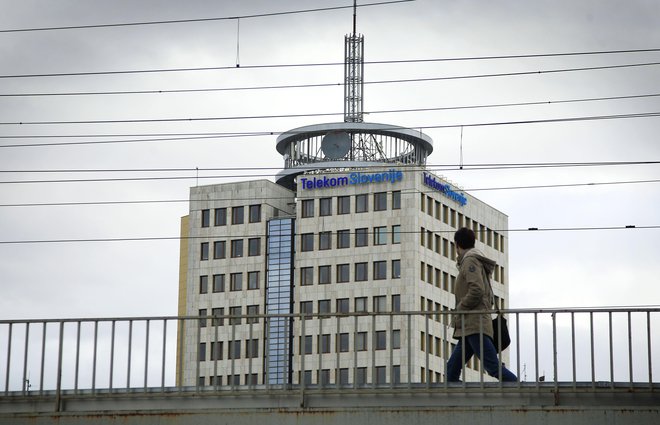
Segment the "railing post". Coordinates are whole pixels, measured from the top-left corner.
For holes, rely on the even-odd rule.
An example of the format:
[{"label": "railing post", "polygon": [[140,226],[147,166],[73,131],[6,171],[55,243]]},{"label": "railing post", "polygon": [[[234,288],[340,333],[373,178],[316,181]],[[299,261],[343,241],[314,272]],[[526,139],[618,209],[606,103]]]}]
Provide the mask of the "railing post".
[{"label": "railing post", "polygon": [[8,331],[7,356],[6,376],[5,379],[5,395],[8,395],[9,391],[9,378],[10,374],[11,356],[11,349],[12,337],[13,323],[10,322],[8,326],[9,326]]},{"label": "railing post", "polygon": [[61,394],[62,372],[62,365],[63,345],[63,341],[64,321],[60,321],[59,332],[59,342],[58,353],[57,370],[56,389],[55,412],[61,412]]},{"label": "railing post", "polygon": [[29,343],[28,345],[29,337],[30,322],[27,322],[26,325],[25,335],[24,352],[24,363],[22,381],[22,389],[24,396],[29,389],[28,386],[27,373],[28,359]]},{"label": "railing post", "polygon": [[168,320],[167,319],[163,319],[163,347],[162,358],[161,381],[161,390],[163,390],[165,386],[165,379],[166,359],[166,354],[167,332],[167,324]]}]

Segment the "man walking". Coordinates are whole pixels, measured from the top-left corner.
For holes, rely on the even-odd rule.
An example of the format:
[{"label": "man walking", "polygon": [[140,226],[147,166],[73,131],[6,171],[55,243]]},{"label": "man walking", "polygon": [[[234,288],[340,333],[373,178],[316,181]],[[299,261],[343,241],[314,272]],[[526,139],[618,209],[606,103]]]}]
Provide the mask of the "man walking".
[{"label": "man walking", "polygon": [[[496,263],[483,255],[479,250],[475,249],[475,233],[469,228],[460,228],[455,232],[454,239],[458,255],[457,262],[459,273],[454,286],[455,304],[455,310],[452,321],[454,336],[458,342],[447,363],[447,378],[449,382],[458,382],[464,364],[475,354],[482,362],[484,368],[489,375],[504,381],[517,382],[517,376],[500,364],[492,338],[493,331],[491,314],[487,311],[492,309],[494,295],[489,280]],[[476,311],[483,311],[483,313],[461,314],[461,312]]]}]

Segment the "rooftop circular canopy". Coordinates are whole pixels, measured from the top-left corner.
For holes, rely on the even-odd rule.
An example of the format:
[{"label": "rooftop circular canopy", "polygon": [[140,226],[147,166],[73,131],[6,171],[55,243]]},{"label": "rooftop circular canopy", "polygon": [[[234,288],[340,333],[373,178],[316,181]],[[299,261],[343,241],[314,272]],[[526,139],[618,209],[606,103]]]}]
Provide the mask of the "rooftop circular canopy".
[{"label": "rooftop circular canopy", "polygon": [[278,175],[277,182],[285,186],[293,188],[293,180],[295,176],[306,171],[331,168],[361,167],[380,164],[423,165],[433,150],[432,139],[420,131],[387,124],[356,122],[341,122],[339,123],[318,124],[296,128],[281,134],[277,139],[276,145],[277,151],[284,157],[285,167]]}]

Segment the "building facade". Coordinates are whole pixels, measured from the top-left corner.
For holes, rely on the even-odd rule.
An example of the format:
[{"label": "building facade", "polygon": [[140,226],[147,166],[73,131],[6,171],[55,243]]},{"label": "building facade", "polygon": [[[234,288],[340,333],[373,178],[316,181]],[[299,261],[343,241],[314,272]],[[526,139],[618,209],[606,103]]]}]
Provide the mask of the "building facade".
[{"label": "building facade", "polygon": [[[179,328],[179,378],[184,385],[216,386],[301,384],[354,386],[408,383],[442,382],[447,360],[454,344],[449,313],[455,305],[452,290],[457,274],[453,234],[458,227],[471,227],[477,236],[477,247],[498,263],[492,281],[497,307],[507,308],[508,278],[507,216],[457,188],[419,165],[347,163],[338,168],[334,157],[333,164],[323,164],[314,169],[284,170],[277,183],[264,180],[213,185],[190,188],[190,214],[182,220],[182,252],[180,286],[180,315],[190,317]],[[479,379],[478,365],[475,360],[468,365],[467,379]]]}]

